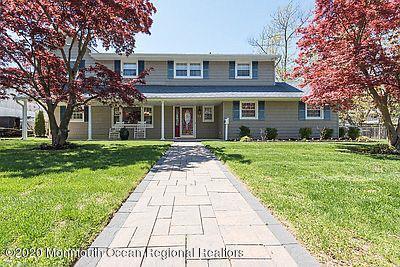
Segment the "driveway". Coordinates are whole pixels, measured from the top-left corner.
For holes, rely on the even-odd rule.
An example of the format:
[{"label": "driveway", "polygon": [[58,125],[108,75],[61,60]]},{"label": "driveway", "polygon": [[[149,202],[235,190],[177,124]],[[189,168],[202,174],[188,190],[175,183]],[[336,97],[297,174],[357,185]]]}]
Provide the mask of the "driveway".
[{"label": "driveway", "polygon": [[76,265],[81,266],[270,266],[318,266],[317,262],[269,212],[204,146],[196,142],[180,142],[174,144],[166,154],[152,169],[115,215],[109,224],[93,243],[90,248],[91,254],[81,258]]}]

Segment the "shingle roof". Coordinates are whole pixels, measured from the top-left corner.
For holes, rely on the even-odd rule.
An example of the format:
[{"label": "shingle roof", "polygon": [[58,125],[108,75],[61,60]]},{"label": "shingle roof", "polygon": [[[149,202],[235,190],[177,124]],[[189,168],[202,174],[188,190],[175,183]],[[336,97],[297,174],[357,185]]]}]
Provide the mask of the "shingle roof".
[{"label": "shingle roof", "polygon": [[136,86],[148,99],[161,99],[168,98],[172,99],[185,98],[250,98],[254,97],[263,98],[299,98],[303,96],[304,92],[286,83],[280,82],[274,85],[268,86],[180,86],[158,85],[152,85]]},{"label": "shingle roof", "polygon": [[115,53],[99,53],[94,51],[90,54],[94,59],[99,60],[127,59],[138,60],[158,61],[177,60],[196,60],[222,61],[239,60],[254,61],[252,60],[261,61],[276,61],[279,57],[278,55],[254,54],[215,54],[211,53],[204,54],[200,54],[164,53],[131,53],[128,57],[124,54],[119,55]]}]

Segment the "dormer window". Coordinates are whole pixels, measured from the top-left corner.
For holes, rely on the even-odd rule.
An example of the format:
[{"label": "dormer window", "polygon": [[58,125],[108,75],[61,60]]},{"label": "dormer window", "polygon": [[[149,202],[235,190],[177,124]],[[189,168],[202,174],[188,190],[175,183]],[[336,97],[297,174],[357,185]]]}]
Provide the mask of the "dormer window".
[{"label": "dormer window", "polygon": [[236,63],[236,78],[239,79],[250,79],[252,74],[251,71],[251,63]]},{"label": "dormer window", "polygon": [[175,64],[175,78],[202,78],[202,63],[195,62],[191,63],[183,62],[179,62]]},{"label": "dormer window", "polygon": [[137,63],[124,63],[123,66],[123,76],[126,77],[137,77]]}]

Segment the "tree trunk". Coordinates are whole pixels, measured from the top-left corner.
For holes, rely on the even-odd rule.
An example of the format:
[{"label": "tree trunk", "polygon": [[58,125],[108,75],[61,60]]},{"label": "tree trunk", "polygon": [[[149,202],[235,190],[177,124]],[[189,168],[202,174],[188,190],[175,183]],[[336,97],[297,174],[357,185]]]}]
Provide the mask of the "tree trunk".
[{"label": "tree trunk", "polygon": [[385,105],[380,104],[378,107],[382,114],[383,121],[386,128],[388,132],[388,138],[389,144],[396,148],[397,151],[400,151],[400,117],[399,117],[397,126],[394,125],[387,106]]},{"label": "tree trunk", "polygon": [[397,151],[400,151],[400,118],[399,116],[397,123],[397,125],[393,134],[389,134],[389,136],[390,144],[395,147]]},{"label": "tree trunk", "polygon": [[58,131],[55,131],[53,136],[52,134],[52,146],[55,147],[62,147],[66,144],[68,133],[67,134],[68,130],[66,129],[62,129],[59,127],[58,126]]},{"label": "tree trunk", "polygon": [[[382,115],[383,122],[388,132],[388,138],[389,144],[395,147],[397,151],[400,151],[400,116],[398,119],[397,126],[395,126],[393,122],[389,111],[387,98],[383,97],[380,96],[377,91],[372,87],[368,87],[369,91],[373,99],[376,106],[380,111]],[[369,76],[366,70],[362,71],[365,73],[366,77],[370,77]]]},{"label": "tree trunk", "polygon": [[52,145],[54,148],[58,148],[63,146],[67,143],[66,142],[68,135],[68,124],[62,123],[60,123],[60,127],[57,123],[55,116],[55,108],[49,108],[47,112],[49,120],[50,131],[52,138]]}]

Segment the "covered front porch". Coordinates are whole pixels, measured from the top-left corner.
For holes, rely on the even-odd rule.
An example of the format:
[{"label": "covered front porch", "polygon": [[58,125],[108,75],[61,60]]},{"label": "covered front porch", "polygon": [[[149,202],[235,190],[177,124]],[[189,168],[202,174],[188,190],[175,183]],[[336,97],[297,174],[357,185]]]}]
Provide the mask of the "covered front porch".
[{"label": "covered front porch", "polygon": [[[109,139],[119,139],[119,130],[124,127],[130,131],[129,139],[152,139],[169,140],[173,139],[177,140],[196,139],[223,139],[223,102],[216,100],[169,100],[161,100],[153,101],[149,100],[142,104],[133,107],[119,106],[111,108],[111,126],[109,132]],[[89,120],[88,130],[92,127]]]}]

